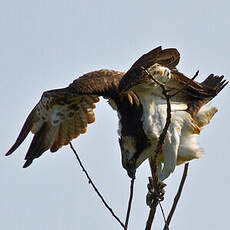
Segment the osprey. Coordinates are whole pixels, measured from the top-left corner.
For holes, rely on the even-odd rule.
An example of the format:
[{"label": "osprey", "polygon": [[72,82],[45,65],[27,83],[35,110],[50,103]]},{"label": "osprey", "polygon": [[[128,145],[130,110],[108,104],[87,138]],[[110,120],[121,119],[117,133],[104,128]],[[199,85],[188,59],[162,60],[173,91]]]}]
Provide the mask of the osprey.
[{"label": "osprey", "polygon": [[191,80],[175,68],[181,56],[175,48],[164,49],[157,47],[139,58],[126,73],[112,70],[101,70],[88,73],[73,81],[68,87],[44,92],[40,100],[28,116],[15,143],[5,155],[9,155],[15,151],[24,140],[30,131],[35,135],[26,154],[24,167],[28,167],[33,161],[49,149],[53,153],[63,146],[69,144],[71,140],[86,132],[87,125],[95,121],[94,109],[101,96],[107,99],[110,106],[117,111],[119,122],[119,128],[118,132],[123,166],[131,178],[135,177],[136,168],[146,159],[154,154],[157,142],[165,124],[167,116],[167,104],[161,88],[146,72],[146,70],[156,79],[165,85],[166,90],[175,95],[171,100],[171,121],[159,159],[158,175],[160,180],[165,180],[174,169],[176,165],[201,157],[202,151],[197,142],[197,136],[203,127],[208,124],[213,116],[217,111],[216,107],[211,107],[206,104],[220,92],[228,83],[223,78],[212,74],[200,83]]}]

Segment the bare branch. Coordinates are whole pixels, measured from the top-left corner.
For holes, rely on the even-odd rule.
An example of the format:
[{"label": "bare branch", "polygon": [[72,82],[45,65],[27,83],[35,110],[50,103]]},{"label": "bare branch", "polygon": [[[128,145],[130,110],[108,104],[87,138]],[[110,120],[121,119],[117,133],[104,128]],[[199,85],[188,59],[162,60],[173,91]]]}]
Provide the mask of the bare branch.
[{"label": "bare branch", "polygon": [[125,224],[126,229],[128,229],[128,225],[130,214],[132,203],[133,195],[134,187],[134,183],[135,179],[134,177],[131,181],[130,188],[130,195],[128,205]]},{"label": "bare branch", "polygon": [[124,230],[128,230],[127,229],[120,219],[115,214],[112,209],[107,203],[93,182],[88,173],[84,167],[78,155],[71,142],[70,141],[70,146],[75,155],[78,162],[79,162],[80,166],[85,174],[88,180],[89,184],[91,184],[93,188],[99,197],[102,201],[105,206],[110,212],[114,218],[118,221]]},{"label": "bare branch", "polygon": [[164,230],[168,230],[169,229],[169,225],[171,221],[173,215],[176,208],[182,192],[183,188],[187,175],[189,164],[190,163],[186,163],[184,167],[184,170],[182,178],[176,195],[174,199],[174,201],[166,222],[164,228]]},{"label": "bare branch", "polygon": [[152,225],[153,220],[155,215],[156,209],[156,207],[152,207],[150,210],[148,218],[146,224],[145,230],[150,230]]},{"label": "bare branch", "polygon": [[159,205],[161,210],[164,221],[166,224],[166,219],[164,211],[160,201],[159,200]]}]

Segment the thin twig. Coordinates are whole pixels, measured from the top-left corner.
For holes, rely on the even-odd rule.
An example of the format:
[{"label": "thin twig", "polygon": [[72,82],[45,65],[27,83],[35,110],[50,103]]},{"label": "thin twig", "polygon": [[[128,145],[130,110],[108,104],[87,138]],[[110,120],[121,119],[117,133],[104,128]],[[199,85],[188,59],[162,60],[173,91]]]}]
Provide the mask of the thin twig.
[{"label": "thin twig", "polygon": [[159,205],[161,210],[164,221],[165,225],[166,223],[166,217],[162,206],[160,201],[159,200]]},{"label": "thin twig", "polygon": [[125,224],[126,229],[128,229],[128,225],[130,214],[132,204],[133,194],[134,188],[134,184],[135,178],[132,178],[130,186],[130,195],[128,205],[126,217]]},{"label": "thin twig", "polygon": [[176,208],[182,192],[183,188],[187,175],[189,164],[190,163],[186,163],[184,167],[184,170],[182,178],[176,195],[174,199],[174,201],[166,222],[164,228],[164,230],[168,230],[169,229],[168,227],[171,221],[173,215]]},{"label": "thin twig", "polygon": [[118,221],[124,230],[128,230],[127,229],[120,219],[115,214],[112,209],[107,203],[93,182],[88,173],[84,167],[78,155],[71,142],[70,141],[70,146],[76,157],[78,162],[79,162],[80,166],[85,174],[89,182],[89,184],[91,184],[93,188],[99,197],[102,201],[105,206],[110,212],[114,218]]}]

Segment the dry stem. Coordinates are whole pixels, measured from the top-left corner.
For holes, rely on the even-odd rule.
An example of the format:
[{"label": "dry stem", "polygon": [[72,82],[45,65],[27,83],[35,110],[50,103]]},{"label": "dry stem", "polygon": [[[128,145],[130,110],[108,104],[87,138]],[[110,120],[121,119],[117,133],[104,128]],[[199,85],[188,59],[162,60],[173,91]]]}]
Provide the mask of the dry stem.
[{"label": "dry stem", "polygon": [[107,203],[103,197],[100,193],[90,177],[88,173],[84,167],[77,153],[72,144],[71,142],[70,145],[70,146],[76,157],[78,162],[79,162],[80,166],[85,174],[89,182],[89,184],[91,184],[93,188],[99,197],[102,201],[105,206],[110,212],[114,218],[118,221],[124,230],[127,230],[126,226],[125,226],[119,218],[119,217],[116,216],[112,209]]},{"label": "dry stem", "polygon": [[182,178],[176,195],[174,199],[174,201],[172,207],[165,223],[164,230],[169,230],[169,227],[168,227],[171,221],[173,215],[176,208],[182,192],[183,188],[187,175],[189,164],[190,163],[186,163],[184,167],[184,170]]},{"label": "dry stem", "polygon": [[130,214],[132,203],[133,195],[134,187],[134,183],[135,179],[134,178],[131,180],[130,189],[130,195],[128,205],[125,224],[126,229],[128,229],[128,225]]}]

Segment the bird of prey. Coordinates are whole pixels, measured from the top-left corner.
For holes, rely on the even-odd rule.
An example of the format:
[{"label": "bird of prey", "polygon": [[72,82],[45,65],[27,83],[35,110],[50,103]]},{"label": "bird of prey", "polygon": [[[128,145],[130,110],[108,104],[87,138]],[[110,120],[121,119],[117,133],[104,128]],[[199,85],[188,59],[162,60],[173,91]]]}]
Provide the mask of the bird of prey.
[{"label": "bird of prey", "polygon": [[159,159],[158,175],[160,180],[165,180],[174,169],[176,165],[201,157],[202,151],[197,142],[197,136],[202,128],[210,122],[217,109],[206,104],[213,98],[228,84],[223,78],[212,74],[200,83],[193,81],[180,72],[176,68],[180,58],[179,52],[175,48],[164,49],[157,47],[139,58],[126,73],[112,70],[100,70],[87,73],[75,80],[68,87],[44,92],[40,100],[28,116],[15,143],[5,155],[9,155],[15,151],[31,131],[34,135],[33,139],[26,154],[24,167],[28,167],[34,159],[40,157],[47,149],[54,153],[63,146],[69,144],[71,140],[86,132],[87,125],[95,121],[94,110],[100,96],[107,99],[110,106],[117,111],[119,122],[118,134],[121,152],[122,164],[131,178],[135,177],[136,170],[144,160],[153,155],[160,135],[166,122],[167,112],[167,104],[161,88],[149,75],[147,71],[151,74],[153,78],[164,84],[167,90],[176,95],[171,100],[171,121]]}]

